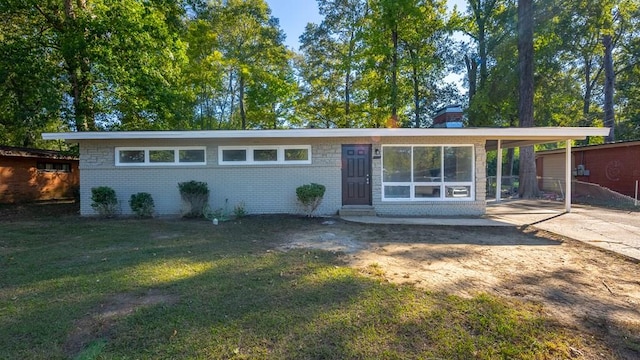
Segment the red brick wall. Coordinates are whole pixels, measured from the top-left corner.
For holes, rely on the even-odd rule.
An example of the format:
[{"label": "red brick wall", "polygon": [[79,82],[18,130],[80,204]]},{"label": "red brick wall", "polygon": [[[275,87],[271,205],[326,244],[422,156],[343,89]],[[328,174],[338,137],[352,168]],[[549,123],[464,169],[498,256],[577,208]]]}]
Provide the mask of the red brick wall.
[{"label": "red brick wall", "polygon": [[633,197],[635,190],[635,181],[640,179],[640,145],[631,145],[629,146],[623,146],[590,150],[585,150],[575,149],[573,152],[574,162],[575,166],[583,164],[586,170],[590,172],[589,176],[576,176],[577,180],[598,184],[617,192]]},{"label": "red brick wall", "polygon": [[[0,157],[0,203],[26,202],[30,201],[72,198],[79,184],[78,160],[72,160],[43,159],[32,157]],[[39,171],[37,168],[37,162],[58,163],[71,163],[71,173],[61,172],[55,172]]]}]

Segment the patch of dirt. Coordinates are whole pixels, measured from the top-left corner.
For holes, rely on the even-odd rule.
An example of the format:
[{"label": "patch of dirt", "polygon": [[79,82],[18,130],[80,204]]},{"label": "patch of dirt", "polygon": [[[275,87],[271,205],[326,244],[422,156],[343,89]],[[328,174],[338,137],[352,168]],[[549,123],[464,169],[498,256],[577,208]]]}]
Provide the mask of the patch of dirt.
[{"label": "patch of dirt", "polygon": [[[314,226],[303,232],[288,234],[287,241],[281,248],[315,248],[344,253],[343,257],[347,264],[367,273],[372,266],[381,271],[385,279],[394,283],[409,283],[433,291],[440,291],[466,297],[481,293],[490,293],[507,298],[542,304],[547,316],[563,326],[584,331],[599,340],[606,342],[619,359],[640,359],[640,266],[624,257],[578,242],[532,228],[524,229],[497,227],[454,227],[356,224],[336,221],[331,224]],[[592,349],[580,349],[587,358],[610,358]]]},{"label": "patch of dirt", "polygon": [[161,304],[173,304],[178,300],[178,296],[165,294],[155,291],[150,291],[142,295],[127,293],[116,294],[104,300],[100,305],[93,309],[82,318],[75,322],[73,331],[69,334],[63,346],[65,354],[72,358],[82,352],[88,344],[95,340],[109,338],[114,325],[120,320],[138,310],[143,308]]}]

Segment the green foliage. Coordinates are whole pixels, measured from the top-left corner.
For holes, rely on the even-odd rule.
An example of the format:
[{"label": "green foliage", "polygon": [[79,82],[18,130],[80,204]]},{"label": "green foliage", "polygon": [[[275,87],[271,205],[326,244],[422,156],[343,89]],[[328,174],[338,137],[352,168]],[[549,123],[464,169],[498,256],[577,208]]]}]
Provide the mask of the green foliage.
[{"label": "green foliage", "polygon": [[296,189],[296,193],[298,201],[303,207],[307,216],[312,216],[312,213],[315,211],[322,201],[325,193],[326,187],[323,185],[315,183],[303,185]]},{"label": "green foliage", "polygon": [[110,187],[106,186],[102,186],[100,187],[95,187],[91,189],[92,194],[91,198],[92,202],[91,207],[101,216],[109,218],[115,216],[117,212],[118,206],[118,201],[116,195],[115,190]]},{"label": "green foliage", "polygon": [[[0,109],[11,120],[10,135],[19,138],[11,141],[27,144],[37,137],[25,132],[27,128],[37,132],[47,125],[55,125],[54,131],[69,129],[84,130],[95,130],[103,126],[123,128],[164,128],[178,116],[188,116],[185,106],[188,90],[178,87],[182,69],[187,60],[185,54],[186,44],[180,39],[185,9],[176,1],[114,1],[98,0],[89,2],[64,0],[39,2],[29,1],[11,1],[0,4],[3,20],[0,24],[0,86]],[[95,121],[106,118],[116,120],[115,124]],[[67,122],[65,128],[60,120]]]},{"label": "green foliage", "polygon": [[154,201],[151,194],[144,192],[139,192],[141,193],[132,194],[130,198],[129,203],[131,210],[139,217],[145,218],[153,216],[154,210]]},{"label": "green foliage", "polygon": [[236,218],[241,218],[246,216],[247,214],[245,206],[245,203],[242,201],[240,202],[234,206],[233,213]]},{"label": "green foliage", "polygon": [[186,203],[187,207],[186,211],[183,216],[191,218],[200,218],[205,216],[204,212],[205,208],[208,204],[209,196],[209,191],[207,183],[193,180],[186,182],[178,183],[179,192],[180,192],[182,200]]},{"label": "green foliage", "polygon": [[[322,20],[317,24],[308,24],[300,40],[300,53],[296,54],[283,44],[284,35],[265,0],[193,1],[94,1],[0,1],[0,114],[0,143],[13,146],[55,147],[40,139],[40,132],[84,130],[126,130],[280,128],[291,126],[340,127],[429,126],[433,111],[443,105],[468,102],[467,118],[469,126],[513,126],[518,123],[517,104],[517,31],[516,2],[503,0],[469,0],[459,13],[447,14],[446,1],[390,0],[317,0]],[[637,139],[640,135],[639,91],[640,0],[576,0],[566,3],[546,0],[535,3],[535,116],[537,126],[597,126],[603,123],[603,35],[615,38],[613,57],[615,75],[615,121],[618,139]],[[468,101],[455,85],[444,80],[449,73],[463,74],[469,90]],[[470,35],[470,44],[455,41],[450,34],[453,29]],[[391,114],[397,114],[397,121],[390,121]]]},{"label": "green foliage", "polygon": [[279,128],[292,116],[297,84],[290,62],[292,54],[283,44],[284,36],[278,25],[277,19],[273,18],[265,0],[242,1],[238,0],[223,1],[210,2],[206,8],[201,9],[197,19],[190,24],[188,33],[190,62],[186,81],[194,89],[195,103],[197,115],[192,124],[194,128],[211,129]]},{"label": "green foliage", "polygon": [[[350,127],[425,126],[430,123],[432,111],[443,105],[461,101],[458,90],[443,84],[448,54],[453,52],[450,41],[446,41],[446,10],[444,2],[425,2],[409,0],[398,1],[382,0],[370,1],[356,0],[336,1],[320,0],[319,4],[320,14],[325,17],[320,24],[308,24],[301,38],[302,58],[297,61],[303,83],[298,109],[307,123],[319,127]],[[390,121],[390,114],[397,114],[397,121]]]}]

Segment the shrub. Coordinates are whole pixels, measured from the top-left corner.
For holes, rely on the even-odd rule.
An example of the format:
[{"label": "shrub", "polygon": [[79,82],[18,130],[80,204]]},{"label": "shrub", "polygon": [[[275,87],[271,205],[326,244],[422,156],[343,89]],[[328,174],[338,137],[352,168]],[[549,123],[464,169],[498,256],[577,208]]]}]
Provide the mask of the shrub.
[{"label": "shrub", "polygon": [[117,207],[118,203],[115,191],[111,188],[107,186],[103,186],[99,187],[91,188],[92,196],[91,198],[92,202],[91,207],[101,216],[109,218],[115,216],[117,211]]},{"label": "shrub", "polygon": [[313,212],[315,211],[322,201],[326,189],[324,185],[313,183],[309,184],[303,185],[296,189],[297,198],[300,203],[303,207],[305,211],[307,216],[311,217]]},{"label": "shrub", "polygon": [[246,216],[247,214],[245,207],[245,203],[242,201],[235,205],[235,206],[233,210],[233,213],[236,218],[241,218]]},{"label": "shrub", "polygon": [[178,186],[182,200],[189,206],[187,212],[182,216],[196,218],[204,217],[204,208],[208,205],[209,195],[209,190],[206,182],[191,181],[179,183]]},{"label": "shrub", "polygon": [[152,217],[154,212],[154,201],[151,194],[144,192],[139,192],[141,193],[132,194],[130,198],[129,203],[131,210],[139,217]]}]

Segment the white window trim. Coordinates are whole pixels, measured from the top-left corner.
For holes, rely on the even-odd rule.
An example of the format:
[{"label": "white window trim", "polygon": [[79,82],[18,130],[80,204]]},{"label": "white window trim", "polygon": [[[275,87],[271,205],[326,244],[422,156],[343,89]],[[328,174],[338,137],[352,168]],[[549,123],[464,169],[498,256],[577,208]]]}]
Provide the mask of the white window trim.
[{"label": "white window trim", "polygon": [[[471,144],[386,144],[382,146],[380,167],[381,191],[381,200],[384,202],[444,202],[467,201],[473,201],[475,198],[476,175],[475,168],[475,146]],[[445,182],[443,176],[441,176],[442,180],[438,182],[405,182],[384,182],[384,147],[411,147],[411,171],[413,175],[413,165],[414,147],[438,147],[442,149],[446,147],[470,147],[472,150],[472,155],[471,162],[472,166],[471,173],[471,181],[467,182]],[[406,198],[385,198],[385,186],[410,186],[410,197]],[[440,197],[415,197],[415,186],[440,186]],[[446,186],[469,186],[471,191],[468,197],[446,197]],[[441,151],[440,157],[441,167],[444,163],[444,151]]]},{"label": "white window trim", "polygon": [[[263,145],[259,146],[218,146],[218,164],[221,165],[289,165],[312,164],[312,152],[311,145]],[[223,150],[246,150],[246,161],[223,161]],[[277,161],[254,161],[254,150],[277,150]],[[307,150],[308,154],[308,160],[285,160],[285,150],[301,150]]]},{"label": "white window trim", "polygon": [[[132,167],[151,167],[174,166],[197,166],[206,165],[206,161],[207,155],[205,146],[181,146],[177,147],[115,147],[115,166]],[[204,153],[204,162],[179,162],[179,150],[202,150]],[[149,152],[157,150],[174,150],[174,162],[150,162]],[[120,157],[119,155],[121,151],[144,151],[144,155],[145,161],[138,163],[126,163],[120,162]]]}]

